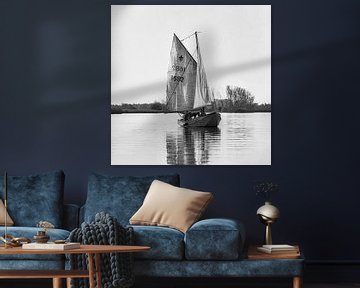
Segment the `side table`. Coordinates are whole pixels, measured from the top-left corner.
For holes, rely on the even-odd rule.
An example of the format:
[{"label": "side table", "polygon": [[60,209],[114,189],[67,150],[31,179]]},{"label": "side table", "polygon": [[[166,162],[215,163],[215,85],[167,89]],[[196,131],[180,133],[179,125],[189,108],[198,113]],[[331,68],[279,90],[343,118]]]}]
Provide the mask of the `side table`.
[{"label": "side table", "polygon": [[[248,260],[257,261],[283,261],[284,263],[283,265],[287,267],[291,272],[291,266],[295,265],[298,266],[298,262],[304,260],[302,255],[301,255],[300,250],[299,248],[299,253],[293,254],[282,253],[278,254],[269,254],[261,252],[260,253],[257,249],[258,246],[250,246],[248,250],[247,257]],[[290,273],[283,276],[293,277],[292,278],[293,286],[291,287],[296,288],[301,288],[302,284],[302,271],[299,272],[297,269],[294,269],[295,272],[292,274]]]},{"label": "side table", "polygon": [[102,288],[101,277],[101,259],[100,254],[105,253],[116,253],[139,252],[149,251],[150,247],[144,246],[102,245],[80,245],[80,248],[76,249],[66,250],[26,250],[21,248],[23,247],[0,248],[0,254],[14,254],[12,255],[38,254],[87,254],[89,259],[88,264],[88,270],[0,270],[0,279],[19,279],[26,278],[24,279],[37,278],[53,278],[53,288],[58,288],[62,287],[61,280],[65,278],[68,279],[68,283],[71,278],[89,278],[89,288],[95,288],[95,278],[96,280],[96,288]]}]

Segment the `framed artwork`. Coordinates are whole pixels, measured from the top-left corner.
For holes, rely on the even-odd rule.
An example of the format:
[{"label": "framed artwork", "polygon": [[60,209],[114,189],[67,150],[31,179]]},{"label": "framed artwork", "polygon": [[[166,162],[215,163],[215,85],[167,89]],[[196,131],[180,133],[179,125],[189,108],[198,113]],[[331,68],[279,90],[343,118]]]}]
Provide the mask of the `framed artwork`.
[{"label": "framed artwork", "polygon": [[271,165],[271,5],[266,5],[111,5],[111,165]]}]

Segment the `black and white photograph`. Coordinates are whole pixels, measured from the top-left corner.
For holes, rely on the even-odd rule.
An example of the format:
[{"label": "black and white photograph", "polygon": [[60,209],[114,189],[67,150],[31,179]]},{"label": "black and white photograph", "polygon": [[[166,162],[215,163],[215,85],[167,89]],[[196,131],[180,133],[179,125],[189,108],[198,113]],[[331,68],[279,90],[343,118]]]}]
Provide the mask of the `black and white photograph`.
[{"label": "black and white photograph", "polygon": [[271,165],[271,5],[111,5],[111,165]]}]

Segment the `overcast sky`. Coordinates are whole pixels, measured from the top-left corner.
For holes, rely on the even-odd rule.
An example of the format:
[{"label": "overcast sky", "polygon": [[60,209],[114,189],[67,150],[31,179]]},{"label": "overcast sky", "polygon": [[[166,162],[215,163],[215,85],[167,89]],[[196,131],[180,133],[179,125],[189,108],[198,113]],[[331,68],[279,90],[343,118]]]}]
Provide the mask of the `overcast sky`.
[{"label": "overcast sky", "polygon": [[[255,97],[255,102],[262,103],[271,103],[271,5],[238,5],[234,6],[226,5],[207,6],[199,5],[111,5],[111,104],[132,103],[149,103],[155,101],[164,102],[166,98],[166,83],[173,33],[182,39],[192,34],[196,31],[200,31],[199,40],[201,53],[208,78],[208,85],[215,89],[215,98],[225,98],[225,85],[241,86],[250,91]],[[192,37],[182,43],[186,46],[191,46]]]}]

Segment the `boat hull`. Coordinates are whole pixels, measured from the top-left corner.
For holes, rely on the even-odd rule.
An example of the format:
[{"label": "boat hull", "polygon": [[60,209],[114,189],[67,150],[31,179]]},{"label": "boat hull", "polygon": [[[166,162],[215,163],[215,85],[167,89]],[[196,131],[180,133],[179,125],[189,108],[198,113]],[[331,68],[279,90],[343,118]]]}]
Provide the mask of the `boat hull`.
[{"label": "boat hull", "polygon": [[221,118],[220,113],[216,112],[211,112],[211,113],[201,116],[195,117],[197,118],[187,120],[181,119],[178,120],[178,124],[183,127],[217,127],[221,120]]}]

